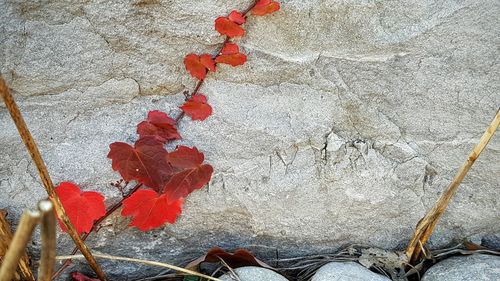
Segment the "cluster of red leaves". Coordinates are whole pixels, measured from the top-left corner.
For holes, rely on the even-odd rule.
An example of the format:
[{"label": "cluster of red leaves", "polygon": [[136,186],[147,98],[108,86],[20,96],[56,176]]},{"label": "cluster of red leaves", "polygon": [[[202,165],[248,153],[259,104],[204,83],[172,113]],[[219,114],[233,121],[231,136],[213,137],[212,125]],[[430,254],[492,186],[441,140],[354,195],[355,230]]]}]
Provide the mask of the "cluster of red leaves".
[{"label": "cluster of red leaves", "polygon": [[[200,80],[204,80],[208,72],[209,71],[216,72],[216,64],[220,63],[235,66],[243,65],[247,60],[246,54],[240,53],[238,44],[226,42],[221,52],[213,57],[209,54],[204,54],[200,55],[194,54],[189,54],[185,57],[184,62],[187,71],[194,77]],[[233,10],[227,17],[218,17],[215,21],[215,30],[221,34],[227,36],[228,40],[237,37],[245,36],[245,30],[242,26],[246,21],[246,14],[235,10]],[[250,11],[254,16],[261,16],[269,14],[279,10],[281,5],[278,2],[270,0],[258,0]]]},{"label": "cluster of red leaves", "polygon": [[[135,181],[147,188],[136,191],[123,200],[122,216],[132,216],[130,225],[145,231],[161,226],[166,222],[173,223],[181,212],[184,199],[192,192],[203,187],[210,181],[213,170],[212,166],[204,163],[204,155],[195,147],[177,146],[175,150],[170,152],[166,150],[165,143],[182,139],[176,127],[182,115],[176,120],[169,117],[166,113],[158,111],[150,111],[146,119],[138,124],[137,131],[139,138],[133,145],[121,142],[110,143],[110,151],[107,157],[112,160],[112,169],[118,172],[126,182]],[[227,38],[220,52],[214,56],[207,54],[188,54],[184,59],[185,68],[194,77],[201,81],[196,89],[179,108],[193,120],[204,120],[211,115],[212,109],[204,95],[197,92],[208,71],[215,72],[219,63],[235,66],[243,65],[247,60],[247,56],[240,52],[239,46],[229,40],[246,34],[242,26],[246,21],[246,14],[249,12],[257,17],[272,13],[280,9],[280,3],[270,0],[257,0],[249,11],[241,12],[234,10],[226,17],[218,17],[215,21],[215,29]],[[96,192],[82,192],[78,186],[69,182],[63,182],[55,189],[71,222],[79,233],[88,233],[92,230],[94,222],[106,214],[104,196]]]},{"label": "cluster of red leaves", "polygon": [[[204,163],[204,155],[195,147],[177,146],[175,150],[170,152],[165,149],[165,144],[170,141],[177,140],[181,138],[176,126],[176,122],[165,113],[158,111],[152,111],[148,113],[147,119],[138,124],[137,131],[140,137],[133,146],[122,142],[111,143],[108,156],[112,161],[112,168],[119,173],[125,181],[135,181],[150,189],[139,190],[123,201],[122,216],[132,216],[130,225],[144,231],[159,227],[166,222],[173,223],[181,212],[184,199],[193,191],[201,188],[210,181],[213,170],[212,166]],[[55,189],[72,223],[80,234],[89,232],[93,228],[93,223],[105,214],[104,196],[96,192],[82,192],[77,185],[67,182],[63,182]],[[211,113],[211,108],[206,102],[206,97],[202,95],[195,95],[180,108],[194,120],[207,118]],[[61,223],[61,227],[65,230]]]}]

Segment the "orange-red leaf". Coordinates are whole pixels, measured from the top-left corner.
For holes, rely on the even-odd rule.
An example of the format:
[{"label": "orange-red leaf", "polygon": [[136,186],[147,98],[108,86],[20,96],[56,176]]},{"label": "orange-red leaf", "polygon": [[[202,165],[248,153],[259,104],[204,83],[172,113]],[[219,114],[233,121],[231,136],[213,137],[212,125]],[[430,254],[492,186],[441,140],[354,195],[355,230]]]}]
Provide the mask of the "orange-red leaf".
[{"label": "orange-red leaf", "polygon": [[242,14],[235,10],[234,10],[228,15],[228,19],[240,25],[245,23],[246,21],[246,20]]},{"label": "orange-red leaf", "polygon": [[140,136],[142,138],[146,136],[152,136],[164,143],[171,140],[181,139],[180,135],[177,130],[176,126],[176,122],[165,113],[160,111],[154,110],[156,111],[150,111],[146,120],[138,124],[137,128],[137,132]]},{"label": "orange-red leaf", "polygon": [[207,105],[207,100],[205,96],[201,94],[197,94],[193,96],[192,97],[192,98],[185,102],[180,108],[182,110],[189,116],[190,116],[192,120],[204,120],[209,116],[210,116],[212,112],[212,108],[208,103]]},{"label": "orange-red leaf", "polygon": [[247,57],[245,54],[239,53],[238,54],[228,55],[221,55],[216,58],[216,62],[219,63],[229,64],[230,65],[234,67],[237,66],[242,65],[247,61]]},{"label": "orange-red leaf", "polygon": [[272,13],[279,10],[280,9],[280,5],[278,2],[270,0],[259,0],[251,11],[253,15],[257,16],[261,16]]},{"label": "orange-red leaf", "polygon": [[226,43],[223,47],[221,51],[221,54],[225,55],[229,55],[239,53],[239,46],[237,44],[233,43]]},{"label": "orange-red leaf", "polygon": [[121,213],[124,216],[132,216],[130,226],[134,226],[143,231],[145,231],[162,226],[165,222],[174,223],[177,217],[182,212],[183,197],[169,203],[166,195],[160,195],[156,192],[152,190],[139,190],[123,201],[123,209]]},{"label": "orange-red leaf", "polygon": [[204,54],[200,56],[200,63],[204,66],[209,70],[213,72],[217,71],[216,70],[215,63],[211,55],[208,54]]},{"label": "orange-red leaf", "polygon": [[[92,228],[94,221],[105,215],[106,211],[104,200],[104,196],[97,192],[86,191],[82,192],[78,186],[70,182],[61,182],[55,189],[56,192],[68,216],[70,221],[76,229],[79,234],[85,233],[89,233]],[[68,231],[59,219],[59,223],[63,231]]]},{"label": "orange-red leaf", "polygon": [[239,48],[237,44],[231,43],[226,43],[221,51],[221,55],[217,56],[214,62],[228,64],[234,67],[235,66],[243,65],[247,60],[247,56],[245,54],[239,53]]},{"label": "orange-red leaf", "polygon": [[189,54],[185,57],[184,61],[185,67],[188,72],[194,77],[200,79],[198,80],[203,80],[206,76],[207,72],[207,68],[201,63],[200,58],[198,55],[194,54]]},{"label": "orange-red leaf", "polygon": [[220,34],[225,35],[226,35],[231,38],[239,36],[243,36],[245,34],[245,30],[239,25],[228,18],[226,17],[220,17],[215,20],[215,28]]},{"label": "orange-red leaf", "polygon": [[166,161],[168,153],[162,142],[151,136],[146,136],[138,140],[133,147],[126,143],[121,142],[117,142],[110,144],[110,151],[107,157],[112,160],[112,166],[113,170],[118,171],[124,180],[129,181],[135,180],[142,183],[146,186],[158,191],[163,188],[166,182],[173,171],[172,166]]}]

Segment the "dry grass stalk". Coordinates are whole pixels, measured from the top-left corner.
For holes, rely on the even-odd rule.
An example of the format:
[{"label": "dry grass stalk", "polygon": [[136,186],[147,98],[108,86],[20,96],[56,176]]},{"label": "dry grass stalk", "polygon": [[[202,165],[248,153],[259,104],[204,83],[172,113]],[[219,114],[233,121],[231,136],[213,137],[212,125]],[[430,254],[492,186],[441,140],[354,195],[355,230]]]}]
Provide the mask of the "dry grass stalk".
[{"label": "dry grass stalk", "polygon": [[54,206],[56,213],[68,230],[69,234],[80,251],[86,258],[90,266],[96,273],[100,280],[106,280],[105,275],[88,248],[78,234],[76,230],[70,221],[55,191],[53,183],[49,175],[48,171],[34,140],[23,118],[21,113],[10,92],[4,80],[0,76],[0,94],[3,98],[7,108],[14,122],[25,145],[37,168],[44,186],[48,195]]},{"label": "dry grass stalk", "polygon": [[[8,247],[12,240],[12,234],[10,226],[5,217],[5,212],[2,210],[0,210],[0,257],[3,259],[7,251]],[[29,281],[35,281],[34,276],[29,266],[29,260],[25,251],[19,261],[18,268],[19,273],[15,272],[17,273],[13,277],[15,281],[23,279]]]},{"label": "dry grass stalk", "polygon": [[[95,257],[111,260],[132,262],[139,263],[148,265],[162,267],[181,272],[188,275],[192,275],[215,281],[222,281],[218,278],[217,278],[199,273],[199,272],[194,271],[184,268],[160,262],[132,258],[116,256],[109,255],[103,254],[94,254]],[[81,255],[71,255],[67,256],[57,256],[56,259],[58,260],[62,260],[80,258],[84,257]]]},{"label": "dry grass stalk", "polygon": [[55,265],[56,247],[56,220],[53,211],[53,204],[48,200],[44,200],[39,203],[39,209],[42,214],[41,225],[41,237],[42,243],[41,252],[40,263],[38,271],[38,281],[49,281],[51,280]]},{"label": "dry grass stalk", "polygon": [[423,217],[417,225],[415,232],[406,249],[406,255],[408,256],[410,264],[415,264],[420,260],[422,253],[422,249],[419,245],[425,245],[432,233],[438,221],[444,212],[463,179],[481,153],[493,136],[499,125],[500,121],[500,110],[499,110],[489,127],[488,127],[478,143],[469,155],[467,159],[460,168],[451,183],[436,202],[432,209]]},{"label": "dry grass stalk", "polygon": [[25,253],[25,249],[27,244],[31,238],[33,232],[41,217],[40,212],[36,211],[28,211],[30,210],[24,212],[22,216],[19,224],[10,244],[6,253],[0,269],[0,281],[11,281],[15,275],[18,264],[20,260]]}]

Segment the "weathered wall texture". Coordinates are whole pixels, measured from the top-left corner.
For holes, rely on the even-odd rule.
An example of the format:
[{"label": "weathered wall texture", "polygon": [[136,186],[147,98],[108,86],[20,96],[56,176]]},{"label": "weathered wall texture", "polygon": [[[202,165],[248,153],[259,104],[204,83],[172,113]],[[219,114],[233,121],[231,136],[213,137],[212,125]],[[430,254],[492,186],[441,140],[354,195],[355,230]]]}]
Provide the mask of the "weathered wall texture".
[{"label": "weathered wall texture", "polygon": [[[126,228],[126,222],[114,217],[88,244],[101,252],[160,260],[179,261],[214,245],[252,247],[259,251],[293,256],[303,252],[328,251],[347,243],[360,243],[387,248],[402,248],[408,240],[416,223],[445,187],[493,117],[500,103],[499,61],[500,29],[500,3],[496,0],[430,0],[414,1],[392,0],[296,0],[282,2],[282,10],[271,16],[250,19],[246,25],[248,36],[239,41],[249,57],[248,63],[240,68],[219,67],[220,71],[210,76],[202,90],[209,98],[215,113],[205,122],[183,121],[180,129],[187,145],[195,145],[205,152],[207,160],[215,167],[215,174],[208,188],[190,195],[179,222],[147,233]],[[10,84],[48,165],[54,181],[71,180],[88,189],[103,191],[110,202],[117,201],[118,194],[108,183],[119,178],[111,169],[107,155],[109,143],[136,139],[135,126],[151,110],[159,109],[175,115],[184,90],[193,88],[195,81],[185,72],[182,60],[187,52],[214,52],[223,40],[213,29],[213,19],[235,8],[245,8],[251,0],[227,1],[200,0],[182,1],[16,1],[0,0],[0,71]],[[497,135],[468,175],[432,239],[433,245],[443,245],[455,239],[469,238],[493,241],[499,234],[500,139]],[[0,107],[0,207],[6,209],[17,219],[22,210],[45,196],[36,172],[4,107]],[[107,272],[126,274],[129,267],[106,264]],[[61,235],[60,254],[68,253],[71,244],[65,235]]]}]

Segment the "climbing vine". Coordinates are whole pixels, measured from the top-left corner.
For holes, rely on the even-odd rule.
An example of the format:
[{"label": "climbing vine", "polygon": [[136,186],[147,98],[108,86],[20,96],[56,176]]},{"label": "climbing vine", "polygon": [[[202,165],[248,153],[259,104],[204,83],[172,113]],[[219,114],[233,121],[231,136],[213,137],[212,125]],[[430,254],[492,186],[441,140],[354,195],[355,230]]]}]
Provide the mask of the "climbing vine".
[{"label": "climbing vine", "polygon": [[[232,10],[227,16],[221,16],[215,19],[215,30],[226,37],[216,55],[191,53],[185,56],[184,63],[187,72],[198,81],[193,91],[186,95],[185,102],[179,107],[180,113],[175,119],[160,111],[150,111],[145,120],[137,125],[138,138],[133,145],[122,142],[112,142],[107,158],[111,159],[112,169],[120,174],[122,180],[111,184],[118,188],[122,195],[122,199],[106,211],[104,196],[97,192],[91,191],[82,192],[76,184],[69,182],[62,182],[56,187],[56,191],[72,223],[84,239],[107,217],[123,206],[121,216],[131,217],[130,225],[144,231],[156,228],[168,223],[174,223],[181,212],[185,198],[192,192],[202,188],[210,181],[214,167],[204,162],[204,154],[196,148],[179,145],[171,152],[166,149],[165,144],[182,138],[177,126],[185,115],[194,120],[203,121],[213,113],[206,96],[199,92],[208,74],[217,71],[218,64],[227,64],[235,67],[246,63],[247,58],[234,39],[245,35],[244,25],[249,14],[256,16],[264,16],[280,9],[280,3],[270,0],[259,0],[243,11]],[[135,186],[127,192],[124,191],[130,182],[136,182]],[[66,231],[62,223],[61,228]]]}]

